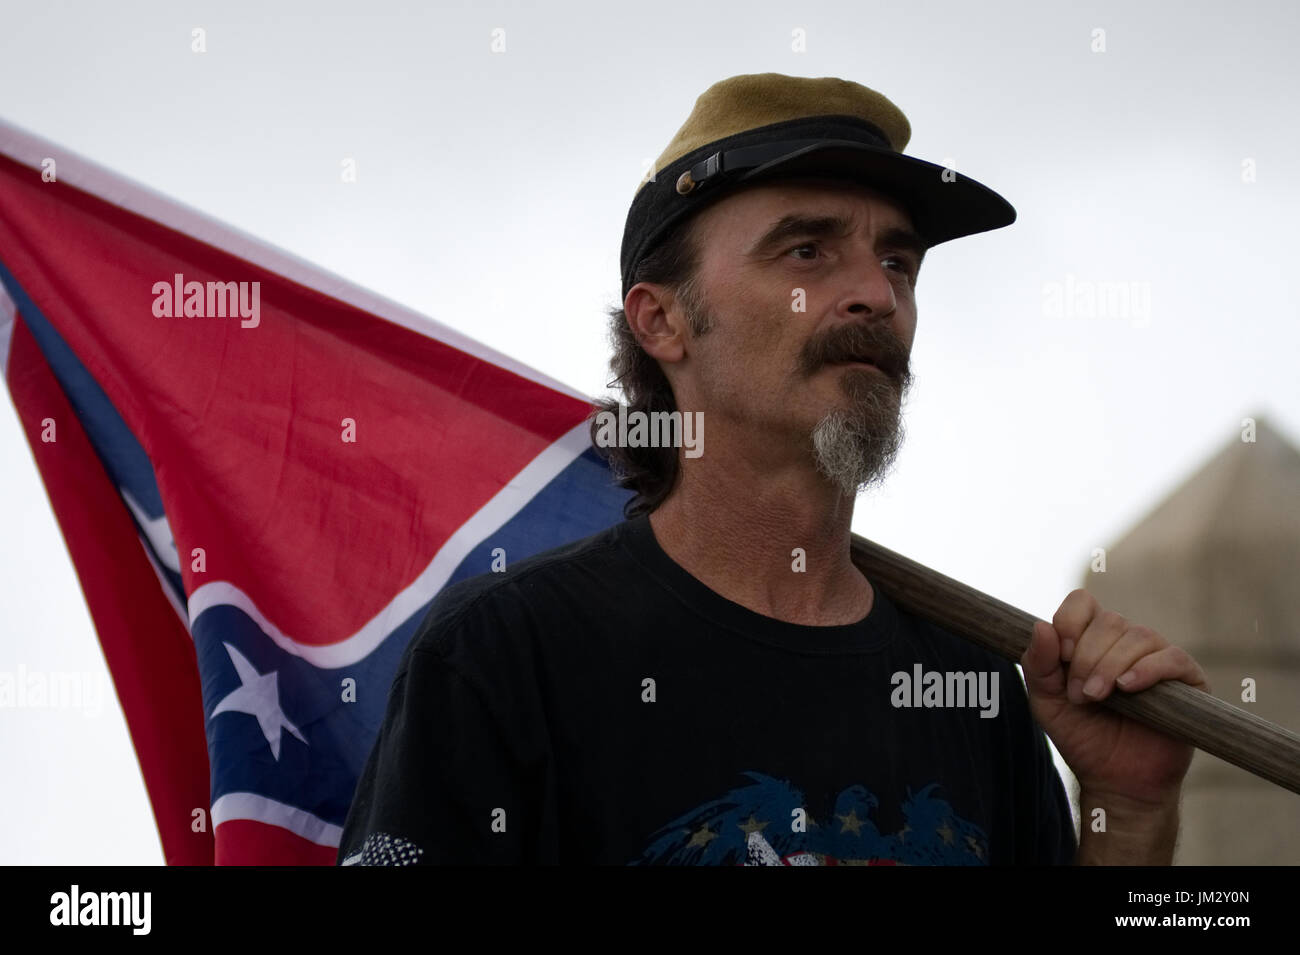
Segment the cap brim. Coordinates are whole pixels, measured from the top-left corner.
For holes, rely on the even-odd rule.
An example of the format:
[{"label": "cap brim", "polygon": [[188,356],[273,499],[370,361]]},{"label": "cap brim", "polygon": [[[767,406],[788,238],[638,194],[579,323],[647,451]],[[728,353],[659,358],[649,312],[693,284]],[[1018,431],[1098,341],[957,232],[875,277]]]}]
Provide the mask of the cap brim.
[{"label": "cap brim", "polygon": [[845,140],[829,140],[804,147],[745,172],[733,181],[749,183],[796,176],[825,177],[856,181],[897,198],[911,213],[914,227],[931,246],[957,238],[1007,226],[1016,220],[1016,211],[1007,200],[981,183],[941,166],[885,149]]}]

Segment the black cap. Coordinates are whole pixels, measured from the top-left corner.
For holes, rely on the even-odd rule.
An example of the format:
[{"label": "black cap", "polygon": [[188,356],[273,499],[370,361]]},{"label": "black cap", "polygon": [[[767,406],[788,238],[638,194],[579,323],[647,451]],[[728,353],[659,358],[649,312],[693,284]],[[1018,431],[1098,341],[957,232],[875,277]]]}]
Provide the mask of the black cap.
[{"label": "black cap", "polygon": [[621,251],[622,295],[626,298],[636,266],[671,228],[742,186],[777,179],[809,176],[853,180],[896,198],[910,212],[915,230],[932,246],[948,240],[1006,226],[1015,221],[1016,210],[996,192],[947,168],[900,153],[910,137],[910,125],[900,110],[884,96],[857,83],[834,78],[808,79],[772,73],[736,76],[715,84],[699,97],[690,116],[656,162],[652,176],[640,185],[628,212]]}]

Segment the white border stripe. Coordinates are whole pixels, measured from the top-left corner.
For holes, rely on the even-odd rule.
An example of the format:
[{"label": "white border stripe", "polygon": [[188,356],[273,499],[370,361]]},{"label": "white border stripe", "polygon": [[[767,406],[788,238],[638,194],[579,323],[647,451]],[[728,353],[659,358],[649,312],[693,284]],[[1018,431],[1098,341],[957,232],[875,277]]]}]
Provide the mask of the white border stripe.
[{"label": "white border stripe", "polygon": [[0,119],[0,153],[34,170],[40,170],[42,158],[56,157],[58,181],[74,186],[126,210],[183,233],[307,287],[419,333],[557,391],[584,401],[591,400],[580,392],[415,311],[357,285],[348,280],[99,165],[75,153]]},{"label": "white border stripe", "polygon": [[8,375],[8,359],[11,341],[15,326],[16,314],[16,305],[10,297],[3,283],[0,281],[0,377],[7,379]]},{"label": "white border stripe", "polygon": [[250,820],[280,827],[318,845],[337,848],[341,840],[342,827],[327,822],[301,809],[250,792],[235,792],[222,795],[211,807],[211,816],[214,828],[226,822],[238,820]]},{"label": "white border stripe", "polygon": [[[16,307],[2,283],[0,283],[0,377],[7,377],[7,362],[12,333],[15,325]],[[184,610],[172,588],[168,583],[144,539],[137,532],[137,537],[167,599],[188,631],[189,623]],[[150,527],[148,519],[129,496],[124,489],[118,488],[127,504],[146,528]],[[170,531],[167,530],[167,540],[170,541]],[[155,537],[156,533],[150,533],[151,539]],[[179,571],[179,564],[174,569]]]},{"label": "white border stripe", "polygon": [[159,582],[160,587],[165,597],[173,608],[192,641],[193,637],[184,607],[179,600],[170,582],[165,576],[144,537],[137,533],[137,538]]},{"label": "white border stripe", "polygon": [[523,469],[446,541],[420,575],[356,633],[337,643],[322,646],[300,643],[280,630],[257,607],[247,594],[228,581],[211,582],[198,587],[188,600],[189,620],[195,623],[203,612],[217,606],[234,606],[251,618],[277,646],[319,668],[336,669],[357,663],[376,649],[392,632],[438,592],[470,551],[517,514],[532,498],[590,446],[589,425],[584,421],[553,443]]},{"label": "white border stripe", "polygon": [[117,488],[120,495],[146,536],[163,565],[175,573],[180,573],[180,561],[174,541],[174,536],[169,526],[165,513],[156,519],[151,519],[124,486]]}]

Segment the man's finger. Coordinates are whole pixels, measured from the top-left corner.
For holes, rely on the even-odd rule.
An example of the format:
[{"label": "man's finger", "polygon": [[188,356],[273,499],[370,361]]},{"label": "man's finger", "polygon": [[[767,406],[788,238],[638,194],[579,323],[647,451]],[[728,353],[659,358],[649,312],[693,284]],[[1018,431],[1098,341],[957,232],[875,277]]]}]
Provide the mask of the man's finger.
[{"label": "man's finger", "polygon": [[1092,676],[1097,665],[1122,639],[1131,626],[1123,616],[1113,611],[1102,610],[1093,617],[1084,630],[1071,659],[1067,683],[1069,697],[1072,702],[1081,703],[1088,701],[1083,692],[1086,681]]},{"label": "man's finger", "polygon": [[1183,648],[1173,645],[1168,645],[1135,661],[1125,672],[1117,675],[1121,679],[1132,673],[1132,679],[1117,683],[1126,693],[1138,692],[1164,680],[1178,680],[1210,693],[1209,682],[1202,668]]},{"label": "man's finger", "polygon": [[1044,621],[1035,621],[1029,646],[1020,660],[1025,674],[1027,687],[1035,693],[1056,696],[1061,695],[1065,688],[1065,671],[1060,658],[1060,638],[1054,628]]},{"label": "man's finger", "polygon": [[1062,659],[1071,660],[1078,643],[1086,628],[1100,610],[1098,600],[1084,589],[1076,589],[1067,595],[1054,615],[1051,622],[1062,643]]},{"label": "man's finger", "polygon": [[1148,627],[1137,625],[1128,628],[1090,669],[1085,668],[1085,661],[1077,661],[1071,665],[1069,681],[1081,680],[1082,694],[1089,701],[1098,702],[1106,698],[1115,686],[1117,678],[1126,674],[1136,662],[1167,647],[1169,643],[1160,634]]}]

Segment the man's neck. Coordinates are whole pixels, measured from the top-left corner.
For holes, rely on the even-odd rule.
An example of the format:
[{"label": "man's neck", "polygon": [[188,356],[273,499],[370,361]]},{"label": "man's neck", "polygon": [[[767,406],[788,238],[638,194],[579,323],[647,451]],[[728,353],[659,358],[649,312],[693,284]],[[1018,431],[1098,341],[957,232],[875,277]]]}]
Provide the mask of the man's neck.
[{"label": "man's neck", "polygon": [[875,599],[871,586],[850,560],[850,526],[854,502],[815,473],[796,471],[751,480],[745,475],[705,475],[687,467],[673,493],[650,515],[650,524],[661,547],[669,557],[718,594],[757,613],[791,623],[814,626],[842,625],[857,622],[867,616]]}]

